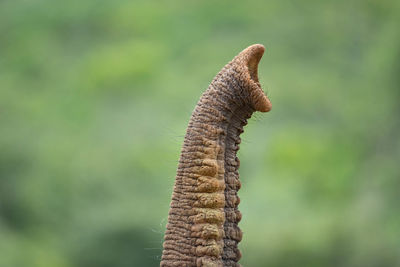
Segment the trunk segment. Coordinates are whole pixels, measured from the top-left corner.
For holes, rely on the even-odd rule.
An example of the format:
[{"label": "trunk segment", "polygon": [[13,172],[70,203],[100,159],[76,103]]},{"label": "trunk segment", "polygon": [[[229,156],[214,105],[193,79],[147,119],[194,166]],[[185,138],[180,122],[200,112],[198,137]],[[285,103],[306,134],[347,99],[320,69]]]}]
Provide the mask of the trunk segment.
[{"label": "trunk segment", "polygon": [[272,108],[269,100],[262,90],[258,80],[257,67],[265,49],[262,45],[252,45],[243,51],[224,67],[216,76],[200,99],[191,117],[187,130],[179,162],[164,240],[164,247],[160,266],[241,266],[238,264],[241,254],[237,247],[242,238],[242,233],[238,225],[242,215],[237,208],[240,200],[236,193],[241,187],[238,170],[239,166],[239,160],[236,156],[241,141],[240,136],[247,121],[255,111],[267,112]]}]

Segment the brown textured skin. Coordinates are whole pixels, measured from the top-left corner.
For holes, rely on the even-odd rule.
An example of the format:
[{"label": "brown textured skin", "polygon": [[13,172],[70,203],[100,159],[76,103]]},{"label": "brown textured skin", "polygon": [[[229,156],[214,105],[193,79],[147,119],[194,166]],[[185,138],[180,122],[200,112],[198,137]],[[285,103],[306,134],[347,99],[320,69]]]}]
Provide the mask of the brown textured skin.
[{"label": "brown textured skin", "polygon": [[175,185],[164,240],[164,248],[160,266],[240,266],[238,262],[241,254],[237,247],[242,238],[242,233],[237,223],[241,220],[241,214],[238,209],[239,199],[237,192],[241,185],[238,172],[239,160],[236,156],[241,141],[239,137],[253,112],[257,111],[266,112],[271,109],[270,101],[264,93],[259,84],[257,73],[258,64],[264,52],[264,46],[257,44],[246,48],[220,71],[200,99],[191,117],[187,130],[178,167]]}]

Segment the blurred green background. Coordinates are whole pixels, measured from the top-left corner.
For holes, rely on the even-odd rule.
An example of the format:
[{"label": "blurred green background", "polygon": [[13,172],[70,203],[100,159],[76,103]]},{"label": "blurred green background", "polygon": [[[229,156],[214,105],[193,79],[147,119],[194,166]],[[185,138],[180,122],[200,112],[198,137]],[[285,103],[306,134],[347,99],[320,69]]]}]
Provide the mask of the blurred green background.
[{"label": "blurred green background", "polygon": [[242,188],[239,193],[241,200],[243,240],[240,244],[243,266],[380,266],[400,266],[400,118],[400,1],[359,0],[319,1],[98,1],[2,0],[0,7],[0,267],[92,267],[159,266],[163,237],[180,149],[190,115],[199,97],[219,70],[241,50],[254,43],[263,43],[267,49],[259,67],[260,82],[272,100],[273,110],[266,114],[254,114],[245,130],[240,152]]}]

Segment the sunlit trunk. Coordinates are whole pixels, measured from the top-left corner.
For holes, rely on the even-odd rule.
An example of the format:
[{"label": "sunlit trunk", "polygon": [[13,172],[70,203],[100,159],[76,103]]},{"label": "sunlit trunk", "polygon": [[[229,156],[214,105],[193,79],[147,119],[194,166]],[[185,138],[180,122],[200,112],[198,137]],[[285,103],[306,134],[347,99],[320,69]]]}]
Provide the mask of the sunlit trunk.
[{"label": "sunlit trunk", "polygon": [[255,111],[268,112],[271,108],[270,101],[264,93],[259,84],[257,73],[258,64],[264,52],[264,47],[260,45],[253,45],[244,50],[221,70],[201,97],[190,119],[181,154],[169,214],[167,228],[165,234],[161,266],[239,266],[238,262],[241,254],[237,247],[243,236],[238,224],[241,218],[241,214],[238,209],[239,199],[237,192],[241,185],[238,172],[239,160],[236,156],[240,142],[240,136],[247,121]]}]

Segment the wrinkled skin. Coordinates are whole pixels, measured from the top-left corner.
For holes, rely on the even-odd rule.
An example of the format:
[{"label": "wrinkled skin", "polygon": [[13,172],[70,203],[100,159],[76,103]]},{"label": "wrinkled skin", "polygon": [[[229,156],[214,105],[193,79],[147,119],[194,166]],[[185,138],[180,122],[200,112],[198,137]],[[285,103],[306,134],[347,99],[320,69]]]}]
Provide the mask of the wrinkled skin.
[{"label": "wrinkled skin", "polygon": [[221,70],[201,97],[191,117],[187,130],[179,162],[172,200],[165,235],[161,266],[241,266],[238,264],[241,254],[237,247],[242,238],[242,233],[238,225],[242,215],[237,208],[240,201],[237,192],[241,186],[238,172],[239,160],[236,156],[241,141],[239,136],[254,111],[268,112],[271,108],[270,102],[260,86],[257,72],[258,64],[265,50],[262,45],[253,45],[244,50]]}]

